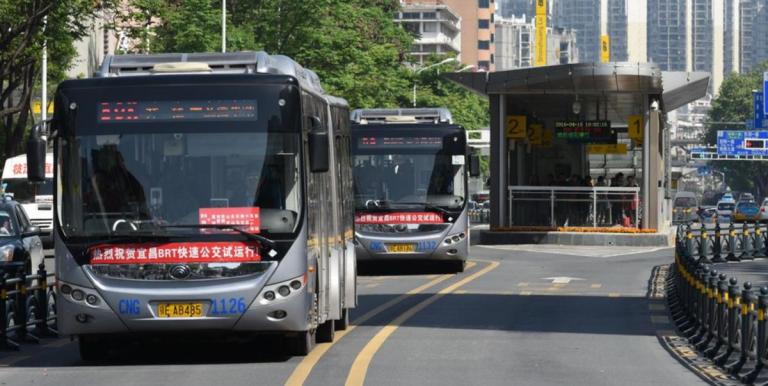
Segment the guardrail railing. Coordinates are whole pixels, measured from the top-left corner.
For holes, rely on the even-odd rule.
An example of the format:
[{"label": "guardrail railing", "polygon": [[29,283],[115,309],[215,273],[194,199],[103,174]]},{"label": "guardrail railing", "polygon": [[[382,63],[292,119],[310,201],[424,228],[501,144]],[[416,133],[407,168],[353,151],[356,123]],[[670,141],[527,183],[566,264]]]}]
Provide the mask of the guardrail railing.
[{"label": "guardrail railing", "polygon": [[640,187],[601,187],[535,186],[508,186],[508,210],[505,226],[547,226],[551,227],[564,226],[596,227],[618,225],[629,227],[637,227],[641,218],[639,201]]},{"label": "guardrail railing", "polygon": [[8,349],[18,350],[21,342],[38,342],[41,337],[56,336],[56,300],[54,287],[48,282],[53,279],[53,274],[46,271],[44,264],[40,264],[37,274],[27,275],[23,264],[8,264],[0,268],[0,344]]},{"label": "guardrail railing", "polygon": [[730,224],[724,229],[718,223],[713,227],[689,224],[679,227],[676,240],[676,254],[673,275],[669,278],[670,290],[668,298],[673,318],[683,336],[706,357],[712,360],[715,365],[746,383],[753,383],[768,362],[768,340],[766,314],[768,310],[768,287],[761,287],[758,292],[754,291],[750,282],[744,282],[740,289],[737,279],[718,272],[712,262],[736,261],[768,256],[768,244],[766,226],[758,223]]}]

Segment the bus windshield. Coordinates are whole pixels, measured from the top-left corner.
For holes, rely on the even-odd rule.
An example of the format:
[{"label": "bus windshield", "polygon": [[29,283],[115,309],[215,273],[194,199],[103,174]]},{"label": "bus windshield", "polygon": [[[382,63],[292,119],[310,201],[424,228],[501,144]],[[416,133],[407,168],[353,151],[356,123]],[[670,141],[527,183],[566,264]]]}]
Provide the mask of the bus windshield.
[{"label": "bus windshield", "polygon": [[[422,205],[455,208],[463,207],[466,187],[465,172],[465,150],[463,142],[453,140],[462,134],[450,134],[446,135],[429,133],[425,130],[407,136],[396,133],[384,135],[374,135],[357,133],[354,155],[354,179],[356,205],[357,209],[371,209],[375,206],[380,208],[403,209],[413,205]],[[451,145],[444,146],[445,142]]]},{"label": "bus windshield", "polygon": [[213,229],[177,228],[171,225],[230,224],[242,225],[242,230],[254,233],[289,233],[295,231],[302,203],[299,148],[300,138],[298,133],[282,132],[186,132],[181,130],[175,133],[88,135],[78,136],[64,145],[62,162],[66,164],[63,177],[62,229],[67,236],[88,236],[143,233],[211,233]]}]

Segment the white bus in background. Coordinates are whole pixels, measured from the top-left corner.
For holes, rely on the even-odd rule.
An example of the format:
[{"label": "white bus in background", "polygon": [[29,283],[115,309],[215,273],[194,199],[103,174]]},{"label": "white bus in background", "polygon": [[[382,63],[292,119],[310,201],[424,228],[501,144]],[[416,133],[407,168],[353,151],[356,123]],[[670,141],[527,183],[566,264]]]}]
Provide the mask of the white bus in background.
[{"label": "white bus in background", "polygon": [[45,181],[40,183],[30,183],[27,178],[27,165],[26,154],[19,155],[6,160],[2,176],[2,183],[5,193],[12,194],[14,199],[22,204],[32,224],[39,227],[43,232],[41,236],[44,245],[48,246],[52,244],[53,202],[53,156],[50,152],[46,154]]}]

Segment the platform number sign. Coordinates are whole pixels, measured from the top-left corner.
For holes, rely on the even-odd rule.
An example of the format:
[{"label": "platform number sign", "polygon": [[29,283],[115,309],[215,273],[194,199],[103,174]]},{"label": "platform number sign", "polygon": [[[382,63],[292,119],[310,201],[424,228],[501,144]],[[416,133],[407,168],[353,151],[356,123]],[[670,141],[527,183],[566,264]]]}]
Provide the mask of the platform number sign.
[{"label": "platform number sign", "polygon": [[526,137],[527,117],[523,115],[510,115],[506,117],[505,128],[506,137],[512,139],[525,139]]},{"label": "platform number sign", "polygon": [[528,140],[531,145],[542,145],[543,141],[544,132],[544,128],[542,124],[531,124],[528,129],[527,136]]},{"label": "platform number sign", "polygon": [[643,141],[644,133],[644,122],[643,115],[630,115],[628,121],[628,136],[638,145],[642,145]]}]

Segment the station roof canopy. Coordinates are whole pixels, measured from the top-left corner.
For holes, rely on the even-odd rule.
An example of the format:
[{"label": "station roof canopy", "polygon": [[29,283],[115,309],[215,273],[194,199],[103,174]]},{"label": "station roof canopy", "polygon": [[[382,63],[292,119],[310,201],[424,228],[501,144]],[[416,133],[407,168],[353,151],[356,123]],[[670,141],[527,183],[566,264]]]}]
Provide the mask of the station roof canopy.
[{"label": "station roof canopy", "polygon": [[543,99],[535,96],[546,96],[548,101],[571,101],[576,96],[588,98],[609,98],[614,108],[624,105],[628,107],[628,112],[638,104],[643,104],[643,95],[662,95],[663,109],[670,111],[706,95],[710,74],[702,72],[663,72],[653,63],[639,63],[619,62],[617,63],[582,63],[535,67],[486,73],[482,72],[469,73],[465,72],[443,74],[443,76],[471,90],[484,95],[504,94],[522,96],[531,103],[540,103]]}]

